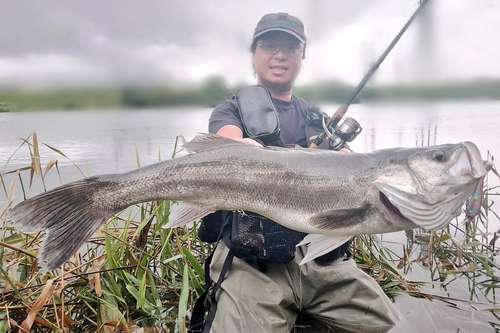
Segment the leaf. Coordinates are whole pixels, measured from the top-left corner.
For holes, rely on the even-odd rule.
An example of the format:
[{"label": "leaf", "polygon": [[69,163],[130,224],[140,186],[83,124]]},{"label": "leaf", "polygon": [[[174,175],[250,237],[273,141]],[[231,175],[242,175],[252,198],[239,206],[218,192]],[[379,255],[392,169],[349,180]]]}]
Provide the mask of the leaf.
[{"label": "leaf", "polygon": [[56,148],[49,145],[45,143],[44,144],[44,145],[53,151],[62,156],[69,159],[63,152]]},{"label": "leaf", "polygon": [[52,328],[52,324],[46,320],[43,319],[39,317],[37,317],[33,320],[39,325],[41,325],[48,328]]},{"label": "leaf", "polygon": [[120,325],[124,321],[124,317],[122,313],[119,309],[115,296],[105,289],[103,291],[103,297],[100,299],[99,306],[98,320],[99,328],[98,332],[112,333],[118,331],[113,328]]},{"label": "leaf", "polygon": [[140,158],[139,153],[137,145],[135,148],[136,162],[138,168],[142,167],[141,166],[140,162]]},{"label": "leaf", "polygon": [[189,284],[188,265],[184,265],[182,280],[181,290],[178,308],[178,327],[180,332],[186,332],[186,327],[185,316],[186,316],[188,300],[190,287]]},{"label": "leaf", "polygon": [[[140,282],[136,277],[129,273],[125,273],[130,281],[130,284],[127,284],[126,287],[127,291],[135,298],[137,304],[136,306],[143,309],[147,311],[152,311],[155,307],[145,296],[145,284],[146,280],[142,278]],[[148,275],[144,274],[144,278]]]},{"label": "leaf", "polygon": [[199,259],[195,258],[191,252],[186,248],[183,246],[181,247],[183,254],[192,266],[196,272],[201,278],[203,281],[204,277],[204,269],[201,264],[200,265]]},{"label": "leaf", "polygon": [[51,160],[49,161],[48,161],[43,174],[43,177],[45,177],[49,170],[55,165],[57,169],[58,164],[58,160]]},{"label": "leaf", "polygon": [[155,280],[152,275],[151,271],[149,271],[147,272],[150,283],[151,294],[151,298],[156,301],[156,309],[158,310],[162,308],[162,304],[160,295],[159,294],[157,289]]},{"label": "leaf", "polygon": [[495,283],[479,282],[478,284],[485,287],[492,288],[499,288],[500,286],[500,285]]},{"label": "leaf", "polygon": [[477,266],[475,263],[472,263],[466,266],[462,267],[461,268],[452,270],[453,269],[447,269],[447,272],[450,273],[467,273],[472,272],[476,270]]},{"label": "leaf", "polygon": [[108,292],[109,293],[113,295],[113,297],[122,303],[126,304],[126,302],[122,295],[122,289],[121,289],[119,284],[115,281],[115,275],[110,272],[103,272],[103,279],[106,283],[108,288],[110,288]]},{"label": "leaf", "polygon": [[97,262],[93,260],[93,270],[96,272],[89,275],[89,282],[90,286],[95,292],[97,296],[101,297],[102,293],[101,280],[99,271],[97,267]]},{"label": "leaf", "polygon": [[6,333],[8,328],[8,321],[4,319],[3,319],[1,320],[0,321],[0,333]]},{"label": "leaf", "polygon": [[155,216],[155,214],[152,214],[143,218],[142,219],[140,223],[137,227],[133,235],[136,236],[141,232],[148,223],[152,221]]},{"label": "leaf", "polygon": [[139,295],[139,291],[137,289],[130,285],[126,285],[126,288],[129,293],[133,296],[137,303],[140,297]]},{"label": "leaf", "polygon": [[59,311],[57,312],[59,319],[60,317],[64,325],[65,326],[70,327],[73,325],[79,324],[78,323],[78,322],[74,320],[69,316],[65,313],[61,312],[63,311]]},{"label": "leaf", "polygon": [[380,283],[383,279],[384,278],[387,271],[385,269],[381,269],[378,276],[376,280],[378,284],[379,283]]},{"label": "leaf", "polygon": [[146,295],[145,297],[146,292],[147,276],[147,274],[143,273],[139,284],[139,299],[137,303],[138,307],[143,308],[146,300]]},{"label": "leaf", "polygon": [[470,247],[479,247],[484,245],[485,246],[487,245],[485,244],[484,244],[478,241],[472,241],[468,243],[463,245],[463,248]]},{"label": "leaf", "polygon": [[39,311],[41,310],[43,306],[49,299],[52,295],[54,289],[53,284],[54,280],[48,279],[41,293],[37,299],[33,306],[30,310],[27,317],[21,324],[22,328],[29,332],[32,326]]},{"label": "leaf", "polygon": [[9,283],[5,283],[3,290],[3,294],[5,294],[14,288],[12,287],[15,286],[16,280],[15,274],[19,265],[19,263],[15,263],[13,264],[12,264],[8,267],[7,272],[8,272],[7,279]]},{"label": "leaf", "polygon": [[32,166],[33,164],[35,174],[39,177],[41,177],[41,169],[40,156],[38,142],[37,136],[36,132],[33,132],[33,153],[31,157],[32,159]]},{"label": "leaf", "polygon": [[11,171],[5,172],[4,175],[15,173],[18,173],[22,171],[31,170],[31,166],[25,166],[27,167],[22,167]]},{"label": "leaf", "polygon": [[17,179],[16,177],[10,184],[9,189],[9,190],[7,198],[6,207],[10,207],[10,206],[15,199],[15,197],[14,190]]},{"label": "leaf", "polygon": [[67,156],[61,151],[60,150],[45,143],[43,143],[44,145],[53,151],[60,155],[64,157],[73,164],[84,177],[85,175],[85,173]]}]

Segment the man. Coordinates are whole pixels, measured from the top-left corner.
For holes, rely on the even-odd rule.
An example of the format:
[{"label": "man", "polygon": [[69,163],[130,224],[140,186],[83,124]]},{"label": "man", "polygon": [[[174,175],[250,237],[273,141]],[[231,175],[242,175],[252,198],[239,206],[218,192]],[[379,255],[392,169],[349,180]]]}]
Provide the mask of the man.
[{"label": "man", "polygon": [[[226,332],[266,332],[273,333],[290,332],[299,313],[304,313],[329,325],[351,332],[387,332],[398,319],[398,314],[392,303],[373,279],[357,268],[353,259],[340,252],[327,254],[302,266],[298,264],[308,249],[299,246],[295,252],[295,258],[287,262],[266,262],[264,266],[251,260],[234,257],[216,294],[217,307],[211,328],[213,333]],[[296,145],[307,147],[308,143],[306,132],[308,126],[301,101],[292,94],[294,83],[300,71],[306,44],[306,38],[302,21],[285,13],[267,14],[259,22],[255,30],[251,47],[253,67],[257,78],[257,84],[267,88],[278,113],[280,128],[279,139],[285,146]],[[214,109],[209,122],[209,132],[251,144],[262,144],[248,137],[235,99],[222,102]],[[229,251],[224,242],[220,242],[213,255],[210,276],[213,281],[218,281]],[[260,224],[274,224],[269,219]],[[294,246],[298,242],[296,237],[292,237]],[[298,234],[291,230],[284,233]]]}]

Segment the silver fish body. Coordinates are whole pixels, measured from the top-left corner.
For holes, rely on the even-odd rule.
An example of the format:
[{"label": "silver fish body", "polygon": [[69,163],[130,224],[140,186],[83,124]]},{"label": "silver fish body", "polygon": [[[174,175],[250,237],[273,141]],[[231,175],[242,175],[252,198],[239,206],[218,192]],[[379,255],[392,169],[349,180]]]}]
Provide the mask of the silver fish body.
[{"label": "silver fish body", "polygon": [[179,226],[218,210],[247,210],[263,215],[289,228],[303,232],[345,238],[353,235],[390,232],[420,227],[430,230],[442,228],[454,217],[460,215],[462,205],[473,193],[479,181],[484,178],[491,167],[490,163],[482,161],[478,148],[470,142],[421,148],[394,148],[365,153],[342,154],[330,151],[302,149],[261,148],[212,135],[202,135],[185,145],[195,153],[144,167],[126,173],[91,177],[65,185],[21,202],[8,213],[7,218],[16,227],[26,232],[44,230],[46,234],[38,255],[41,261],[49,260],[43,269],[54,269],[70,257],[108,219],[125,208],[137,203],[167,199],[181,202],[172,213],[167,227]]}]

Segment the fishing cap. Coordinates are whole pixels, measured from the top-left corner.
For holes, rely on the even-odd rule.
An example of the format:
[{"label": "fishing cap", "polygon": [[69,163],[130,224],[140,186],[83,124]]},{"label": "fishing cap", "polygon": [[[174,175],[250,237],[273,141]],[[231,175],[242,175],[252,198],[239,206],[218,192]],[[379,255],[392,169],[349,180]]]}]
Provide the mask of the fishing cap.
[{"label": "fishing cap", "polygon": [[298,39],[302,43],[306,44],[306,38],[303,24],[298,18],[282,12],[277,13],[273,13],[267,14],[261,18],[256,27],[254,33],[253,38],[254,40],[265,33],[272,31],[281,31],[286,32],[292,35]]}]

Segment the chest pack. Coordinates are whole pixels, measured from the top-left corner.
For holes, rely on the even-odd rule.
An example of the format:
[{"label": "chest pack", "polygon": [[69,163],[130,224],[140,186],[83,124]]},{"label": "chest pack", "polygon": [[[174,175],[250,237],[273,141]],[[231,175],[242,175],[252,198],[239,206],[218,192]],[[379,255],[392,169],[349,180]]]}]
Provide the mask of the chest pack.
[{"label": "chest pack", "polygon": [[239,89],[234,96],[245,133],[248,137],[261,142],[267,145],[280,145],[280,125],[277,111],[272,101],[272,98],[268,89],[260,85],[254,85]]}]

